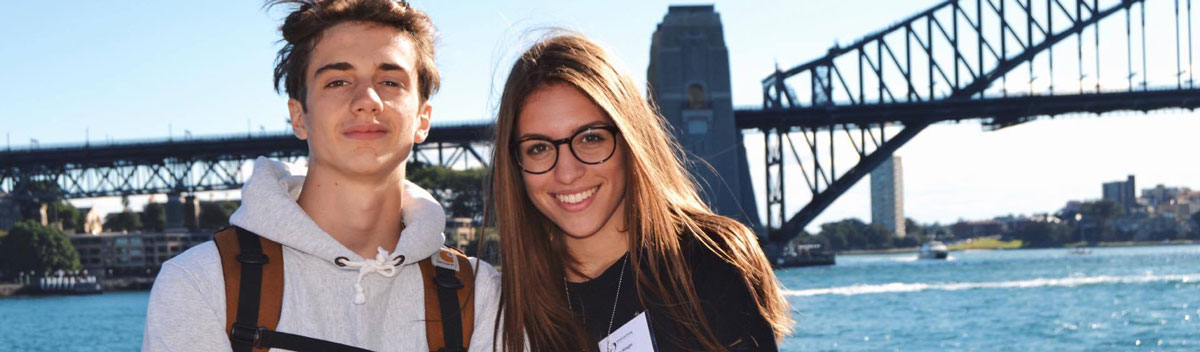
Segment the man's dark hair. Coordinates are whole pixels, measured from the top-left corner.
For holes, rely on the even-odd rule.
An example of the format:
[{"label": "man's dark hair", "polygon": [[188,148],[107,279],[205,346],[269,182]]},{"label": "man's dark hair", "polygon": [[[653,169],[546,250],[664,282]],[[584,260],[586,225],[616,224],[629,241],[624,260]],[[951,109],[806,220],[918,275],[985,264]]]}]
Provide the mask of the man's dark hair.
[{"label": "man's dark hair", "polygon": [[364,22],[388,26],[398,29],[408,37],[414,46],[418,91],[422,102],[426,101],[439,89],[440,77],[434,61],[436,29],[431,20],[424,12],[411,8],[406,1],[384,0],[269,0],[266,7],[281,5],[297,6],[286,18],[280,27],[285,45],[278,52],[275,64],[274,75],[275,90],[279,92],[281,88],[286,91],[289,97],[297,100],[306,108],[306,73],[313,50],[326,29],[345,22]]}]

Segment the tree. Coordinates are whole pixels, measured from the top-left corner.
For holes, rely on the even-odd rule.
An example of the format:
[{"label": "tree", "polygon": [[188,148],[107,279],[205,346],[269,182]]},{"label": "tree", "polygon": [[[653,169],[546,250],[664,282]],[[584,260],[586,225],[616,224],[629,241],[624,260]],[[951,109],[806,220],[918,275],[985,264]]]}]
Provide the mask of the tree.
[{"label": "tree", "polygon": [[119,213],[111,213],[106,215],[103,227],[109,231],[120,231],[127,232],[141,230],[143,227],[140,214],[126,210]]},{"label": "tree", "polygon": [[166,223],[166,215],[165,206],[161,203],[148,203],[144,206],[141,218],[143,225],[143,229],[147,231],[163,231]]},{"label": "tree", "polygon": [[407,176],[409,180],[432,193],[446,209],[447,213],[455,217],[466,217],[476,219],[482,218],[484,199],[483,188],[484,180],[487,176],[487,170],[482,168],[476,168],[464,170],[456,170],[441,166],[432,166],[416,163],[410,163]]},{"label": "tree", "polygon": [[13,189],[12,196],[16,201],[22,219],[35,219],[40,221],[41,217],[41,206],[55,203],[59,200],[63,199],[63,193],[60,188],[55,182],[48,180],[29,180],[19,180]]},{"label": "tree", "polygon": [[24,220],[14,225],[0,241],[0,268],[7,273],[27,272],[44,273],[57,270],[76,270],[80,268],[79,256],[67,236],[60,231],[51,227],[45,226],[33,220]]},{"label": "tree", "polygon": [[1200,211],[1192,214],[1190,218],[1192,223],[1191,224],[1192,233],[1191,236],[1192,239],[1200,239]]},{"label": "tree", "polygon": [[63,231],[70,233],[82,232],[85,214],[81,213],[78,209],[65,200],[59,200],[49,204],[48,209],[48,214],[51,222],[60,224]]},{"label": "tree", "polygon": [[198,223],[198,228],[210,230],[222,228],[229,225],[229,218],[236,210],[240,203],[235,201],[222,201],[218,202],[200,202],[200,213]]},{"label": "tree", "polygon": [[1046,222],[1029,222],[1016,237],[1023,241],[1023,246],[1036,248],[1047,247],[1055,247],[1060,246],[1072,240],[1072,228],[1066,225],[1060,223]]},{"label": "tree", "polygon": [[1120,204],[1112,200],[1100,200],[1096,201],[1084,202],[1080,207],[1080,213],[1082,217],[1080,226],[1084,226],[1083,230],[1089,242],[1106,241],[1129,240],[1118,233],[1112,222],[1123,215],[1123,210]]}]

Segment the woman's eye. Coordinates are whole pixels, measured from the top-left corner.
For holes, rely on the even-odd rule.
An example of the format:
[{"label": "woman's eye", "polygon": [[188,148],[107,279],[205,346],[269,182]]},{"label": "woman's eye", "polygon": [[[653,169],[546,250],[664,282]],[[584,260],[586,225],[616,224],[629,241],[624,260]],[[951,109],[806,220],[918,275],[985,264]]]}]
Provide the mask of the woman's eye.
[{"label": "woman's eye", "polygon": [[594,133],[588,133],[582,136],[582,141],[585,143],[597,143],[602,142],[606,140],[605,136],[601,134],[592,132]]},{"label": "woman's eye", "polygon": [[344,80],[334,80],[336,81],[332,81],[325,85],[326,88],[332,88],[345,86],[349,84],[349,82]]},{"label": "woman's eye", "polygon": [[540,155],[544,153],[548,150],[547,146],[544,144],[538,144],[531,146],[526,150],[526,154],[530,156],[535,156]]}]

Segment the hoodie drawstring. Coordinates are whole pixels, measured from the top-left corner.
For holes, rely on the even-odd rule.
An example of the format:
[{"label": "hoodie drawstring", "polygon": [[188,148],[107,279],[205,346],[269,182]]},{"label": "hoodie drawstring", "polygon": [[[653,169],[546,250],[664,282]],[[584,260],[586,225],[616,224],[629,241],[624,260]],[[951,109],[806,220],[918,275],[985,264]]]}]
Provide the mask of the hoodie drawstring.
[{"label": "hoodie drawstring", "polygon": [[366,259],[357,262],[347,260],[343,257],[338,257],[342,261],[335,260],[335,264],[344,269],[351,270],[358,267],[359,274],[354,286],[356,293],[353,303],[359,305],[365,304],[366,300],[363,288],[361,284],[363,278],[370,273],[377,273],[382,276],[389,278],[394,277],[396,273],[396,267],[388,262],[388,253],[380,246],[377,254],[374,259]]}]

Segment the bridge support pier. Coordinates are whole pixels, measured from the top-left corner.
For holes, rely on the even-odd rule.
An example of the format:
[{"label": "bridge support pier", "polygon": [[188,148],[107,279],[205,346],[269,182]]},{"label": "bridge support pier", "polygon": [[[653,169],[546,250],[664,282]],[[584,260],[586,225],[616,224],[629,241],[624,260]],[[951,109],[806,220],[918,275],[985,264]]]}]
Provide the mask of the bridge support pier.
[{"label": "bridge support pier", "polygon": [[736,125],[732,106],[728,52],[724,42],[722,24],[712,5],[698,6],[671,6],[653,36],[647,80],[651,86],[650,91],[662,114],[671,125],[675,136],[687,153],[690,171],[699,184],[702,196],[717,213],[738,220],[755,231],[762,240],[767,238],[766,232],[759,218],[741,132]]}]

